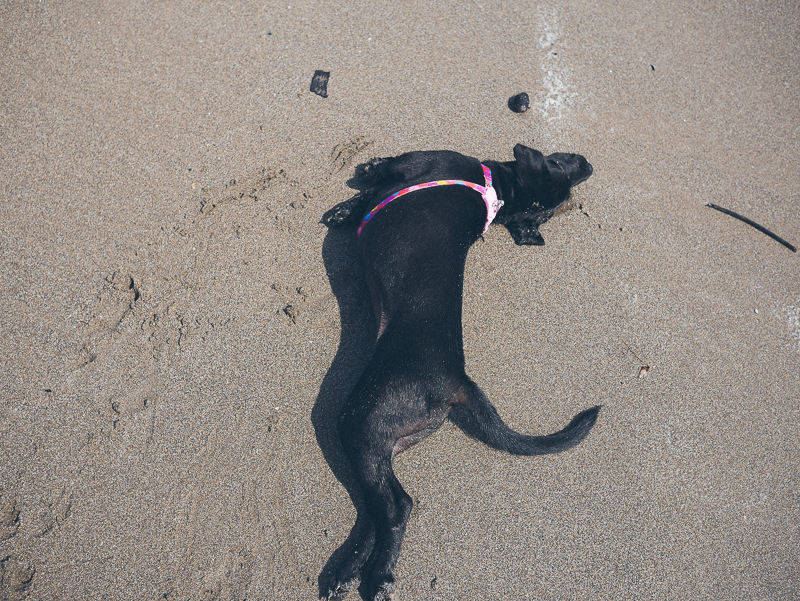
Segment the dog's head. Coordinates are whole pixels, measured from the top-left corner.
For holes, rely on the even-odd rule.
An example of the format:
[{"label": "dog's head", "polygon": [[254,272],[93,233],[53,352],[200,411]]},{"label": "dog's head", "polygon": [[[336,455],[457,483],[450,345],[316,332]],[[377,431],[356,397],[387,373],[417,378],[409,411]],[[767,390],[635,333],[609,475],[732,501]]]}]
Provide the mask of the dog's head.
[{"label": "dog's head", "polygon": [[506,199],[506,205],[496,220],[506,226],[517,245],[543,245],[544,241],[539,231],[538,227],[552,217],[556,209],[567,200],[571,188],[589,178],[593,170],[592,165],[581,155],[566,153],[556,153],[546,156],[536,150],[517,143],[514,149],[515,162],[508,164],[514,173],[516,180],[513,187],[513,198]]}]

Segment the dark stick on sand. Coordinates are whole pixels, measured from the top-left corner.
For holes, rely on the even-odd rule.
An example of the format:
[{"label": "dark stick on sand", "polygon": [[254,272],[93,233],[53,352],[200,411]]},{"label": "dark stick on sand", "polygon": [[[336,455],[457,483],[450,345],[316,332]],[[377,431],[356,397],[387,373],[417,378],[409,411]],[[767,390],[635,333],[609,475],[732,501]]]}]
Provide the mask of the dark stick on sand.
[{"label": "dark stick on sand", "polygon": [[782,238],[755,222],[730,210],[729,210],[708,202],[707,206],[729,215],[746,223],[772,238],[786,247],[793,252],[797,252],[794,246]]}]

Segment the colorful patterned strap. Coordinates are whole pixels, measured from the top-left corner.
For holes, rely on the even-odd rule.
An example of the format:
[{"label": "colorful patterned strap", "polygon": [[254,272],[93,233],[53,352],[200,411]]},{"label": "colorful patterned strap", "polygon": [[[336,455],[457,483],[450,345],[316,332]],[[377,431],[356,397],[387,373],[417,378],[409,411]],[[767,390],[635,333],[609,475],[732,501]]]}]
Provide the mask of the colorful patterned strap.
[{"label": "colorful patterned strap", "polygon": [[462,180],[441,180],[415,185],[399,191],[393,194],[380,203],[364,217],[357,231],[358,238],[359,237],[365,225],[375,214],[392,201],[406,194],[422,189],[446,185],[463,185],[472,188],[480,193],[487,207],[487,218],[482,233],[484,234],[504,203],[497,196],[496,191],[492,186],[492,176],[489,168],[481,164],[484,174],[486,186],[485,186]]}]

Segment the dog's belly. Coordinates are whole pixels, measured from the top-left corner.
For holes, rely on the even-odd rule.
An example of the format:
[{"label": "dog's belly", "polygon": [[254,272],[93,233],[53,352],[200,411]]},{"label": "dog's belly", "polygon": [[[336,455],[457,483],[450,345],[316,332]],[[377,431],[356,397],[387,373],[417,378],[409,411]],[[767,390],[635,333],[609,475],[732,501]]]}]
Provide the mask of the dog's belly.
[{"label": "dog's belly", "polygon": [[440,405],[431,410],[429,419],[420,420],[406,426],[400,430],[398,438],[396,439],[392,448],[392,457],[396,456],[435,432],[443,423],[449,412],[449,405]]},{"label": "dog's belly", "polygon": [[428,419],[420,420],[413,423],[407,426],[400,431],[398,437],[395,441],[392,451],[392,456],[399,454],[435,432],[441,426],[448,415],[451,407],[455,404],[462,404],[466,403],[466,394],[463,388],[459,388],[453,395],[449,397],[445,403],[439,404],[432,408]]}]

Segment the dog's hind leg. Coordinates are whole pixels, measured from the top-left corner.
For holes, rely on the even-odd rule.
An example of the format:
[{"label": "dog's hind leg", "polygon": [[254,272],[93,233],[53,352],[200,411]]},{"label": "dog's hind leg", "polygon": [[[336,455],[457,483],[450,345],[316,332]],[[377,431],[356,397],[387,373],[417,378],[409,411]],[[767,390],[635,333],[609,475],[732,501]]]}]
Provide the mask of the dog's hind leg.
[{"label": "dog's hind leg", "polygon": [[363,421],[357,416],[340,417],[339,429],[343,447],[356,476],[364,503],[368,525],[367,529],[357,533],[354,526],[354,548],[339,563],[328,586],[327,599],[338,600],[346,597],[354,582],[361,578],[361,587],[364,598],[373,601],[388,599],[394,584],[393,571],[399,556],[407,522],[413,505],[412,499],[403,489],[393,472],[392,457],[396,450],[392,438],[386,431],[389,424],[373,415]]},{"label": "dog's hind leg", "polygon": [[[399,389],[393,385],[377,384],[369,367],[359,387],[351,394],[339,420],[339,430],[344,450],[352,466],[362,493],[367,516],[374,529],[374,542],[367,562],[350,570],[360,573],[362,596],[370,601],[381,601],[390,598],[394,584],[393,572],[399,556],[413,502],[398,480],[393,470],[393,457],[431,434],[443,423],[449,407],[442,403],[428,404],[428,386],[414,386],[407,381]],[[357,558],[351,558],[354,566]]]},{"label": "dog's hind leg", "polygon": [[[375,540],[375,528],[372,513],[369,509],[370,500],[367,496],[357,459],[358,452],[356,441],[347,436],[342,436],[343,446],[358,483],[359,491],[367,509],[366,516],[360,514],[348,538],[349,547],[345,556],[339,559],[332,571],[325,580],[325,584],[321,589],[321,600],[334,601],[339,601],[347,597],[351,589],[361,578],[363,567],[372,553]],[[346,429],[340,420],[340,432]]]},{"label": "dog's hind leg", "polygon": [[[401,549],[407,524],[414,503],[396,477],[392,466],[393,457],[421,441],[434,432],[442,425],[449,411],[449,405],[445,402],[427,402],[431,397],[422,393],[422,389],[416,389],[416,394],[409,394],[405,400],[419,399],[419,402],[409,402],[403,406],[404,414],[402,419],[398,420],[398,414],[391,410],[386,411],[382,419],[373,419],[373,433],[368,439],[377,443],[361,449],[354,461],[364,493],[366,506],[375,528],[375,542],[368,562],[362,569],[362,584],[360,589],[365,599],[372,601],[383,601],[391,598],[394,582],[393,574]],[[383,438],[375,432],[391,432],[390,436]]]},{"label": "dog's hind leg", "polygon": [[362,569],[362,581],[360,589],[365,599],[372,601],[382,601],[390,598],[394,585],[393,572],[399,557],[407,523],[414,503],[396,478],[391,465],[391,450],[387,452],[371,453],[362,457],[361,473],[366,505],[375,530],[375,537],[373,549],[368,561]]},{"label": "dog's hind leg", "polygon": [[392,469],[392,449],[372,446],[361,447],[357,444],[344,444],[358,479],[363,497],[369,523],[366,532],[356,533],[355,545],[346,557],[341,560],[329,585],[326,599],[339,600],[346,597],[354,582],[360,578],[363,597],[371,601],[380,601],[390,598],[394,582],[393,571],[399,556],[407,522],[413,506],[412,498],[403,490]]}]

